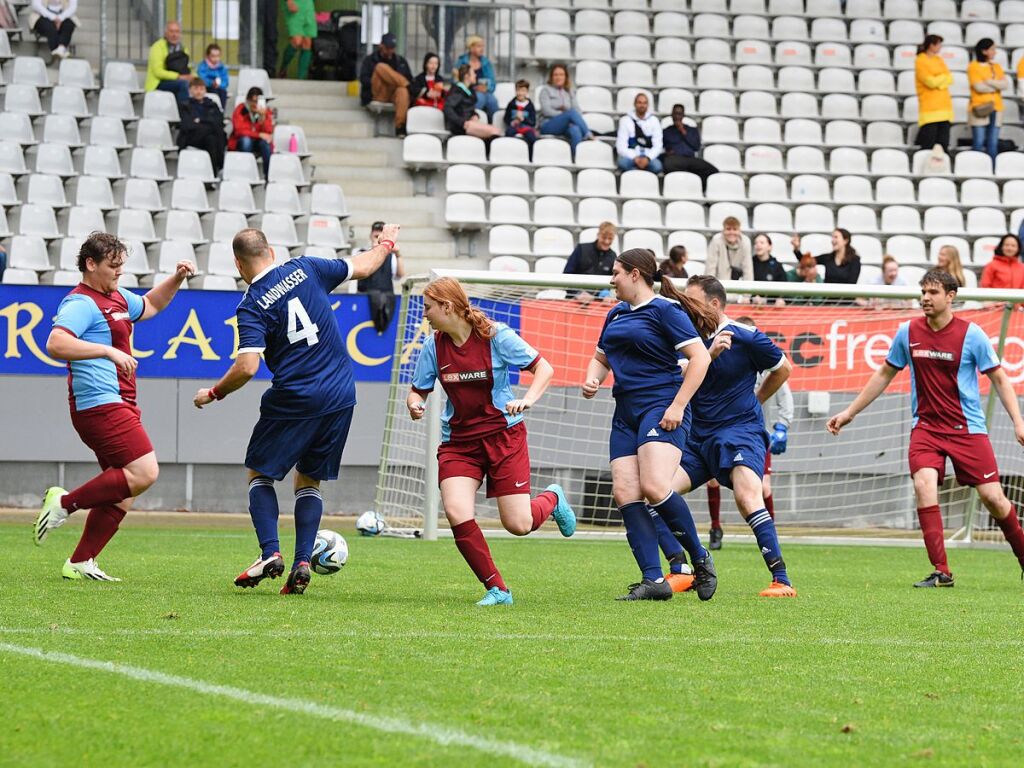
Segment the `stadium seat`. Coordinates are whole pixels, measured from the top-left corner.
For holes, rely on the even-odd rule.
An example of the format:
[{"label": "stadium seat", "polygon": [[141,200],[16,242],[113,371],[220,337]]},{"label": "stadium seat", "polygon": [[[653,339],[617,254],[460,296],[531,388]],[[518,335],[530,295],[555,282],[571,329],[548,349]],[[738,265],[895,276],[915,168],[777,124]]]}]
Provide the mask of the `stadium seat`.
[{"label": "stadium seat", "polygon": [[533,55],[540,62],[557,61],[563,61],[572,58],[572,47],[569,37],[563,34],[545,33],[536,35],[533,41]]},{"label": "stadium seat", "polygon": [[253,214],[257,212],[251,186],[246,182],[235,180],[222,181],[218,188],[218,197],[217,206],[219,210],[229,212],[238,212],[244,214]]},{"label": "stadium seat", "polygon": [[[57,286],[77,286],[81,281],[82,274],[76,270],[68,270],[61,269],[54,271],[50,284]],[[127,287],[124,278],[127,276],[122,274],[121,279],[119,279],[119,286]]]},{"label": "stadium seat", "polygon": [[623,237],[623,250],[629,250],[633,248],[645,248],[654,252],[656,260],[661,261],[664,257],[664,245],[662,236],[657,232],[645,229],[635,229],[626,231]]},{"label": "stadium seat", "polygon": [[4,208],[0,207],[0,237],[10,237],[13,233],[8,222],[5,210]]},{"label": "stadium seat", "polygon": [[[776,87],[774,72],[769,67],[758,65],[744,65],[739,67],[736,73],[736,87],[742,91],[773,91]],[[727,87],[721,82],[707,86],[720,88]]]},{"label": "stadium seat", "polygon": [[231,243],[235,235],[241,230],[249,226],[246,216],[242,213],[238,212],[221,211],[214,214],[212,224],[210,239],[215,242],[222,242]]},{"label": "stadium seat", "polygon": [[778,148],[764,145],[755,145],[747,148],[744,154],[744,170],[759,173],[764,172],[773,173],[782,172],[784,168],[782,153]]},{"label": "stadium seat", "polygon": [[[566,168],[554,167],[540,167],[535,171],[533,179],[534,189],[543,190],[552,194],[572,197],[576,195],[573,173]],[[493,186],[494,171],[500,170],[495,168],[492,172],[492,192]]]},{"label": "stadium seat", "polygon": [[[1003,188],[1003,196],[1002,200],[1004,205],[1017,205],[1019,201],[1024,200],[1024,179],[1015,179],[1004,183]],[[0,202],[2,202],[2,193],[0,193]]]},{"label": "stadium seat", "polygon": [[535,272],[552,271],[547,268],[552,266],[556,260],[561,263],[556,272],[563,272],[565,264],[565,254],[570,254],[576,245],[571,232],[565,229],[554,227],[541,227],[534,232],[533,241],[533,255],[539,257],[535,265]]},{"label": "stadium seat", "polygon": [[[871,235],[856,234],[854,233],[851,238],[851,244],[858,254],[863,264],[868,264],[881,265],[883,258],[883,254],[882,245],[878,238]],[[831,250],[830,246],[824,250]]]},{"label": "stadium seat", "polygon": [[154,213],[163,211],[166,207],[163,201],[156,181],[152,179],[140,178],[128,178],[125,183],[123,199],[124,208],[129,208],[148,211]]},{"label": "stadium seat", "polygon": [[19,55],[3,66],[8,84],[26,85],[38,88],[50,88],[50,83],[46,64],[41,57]]},{"label": "stadium seat", "polygon": [[894,256],[901,265],[928,263],[927,254],[924,242],[919,237],[906,235],[895,235],[887,239],[885,246],[886,253]]},{"label": "stadium seat", "polygon": [[212,242],[209,246],[207,260],[207,272],[212,275],[228,276],[234,278],[240,278],[234,259],[231,242]]},{"label": "stadium seat", "polygon": [[266,212],[281,213],[296,217],[305,215],[306,213],[300,200],[297,188],[293,185],[277,182],[271,182],[266,185],[263,208]]},{"label": "stadium seat", "polygon": [[80,176],[68,182],[67,192],[74,205],[95,207],[105,211],[114,209],[118,207],[114,200],[111,182],[109,178],[93,176]]},{"label": "stadium seat", "polygon": [[317,183],[312,186],[310,197],[310,212],[314,214],[320,214],[333,216],[343,219],[350,216],[343,192],[339,184]]},{"label": "stadium seat", "polygon": [[867,145],[877,147],[906,147],[906,142],[902,126],[895,122],[875,121],[867,124],[865,141]]},{"label": "stadium seat", "polygon": [[142,93],[143,91],[135,66],[129,62],[122,62],[112,61],[105,64],[103,75],[103,88],[108,89],[117,89],[132,93]]},{"label": "stadium seat", "polygon": [[[994,255],[994,250],[999,244],[1000,238],[993,236],[976,237],[970,250],[972,263],[977,266],[983,266],[989,263],[992,259]],[[961,252],[966,254],[968,252]]]},{"label": "stadium seat", "polygon": [[26,114],[35,117],[46,113],[42,108],[37,88],[31,85],[19,84],[8,84],[4,91],[4,110]]},{"label": "stadium seat", "polygon": [[735,147],[723,144],[716,144],[712,145],[706,145],[703,154],[703,159],[715,166],[721,171],[736,172],[743,172],[744,169],[739,150]]},{"label": "stadium seat", "polygon": [[874,193],[870,181],[855,173],[853,174],[840,176],[835,179],[833,185],[833,202],[846,204],[853,203],[874,203]]},{"label": "stadium seat", "polygon": [[127,240],[125,243],[127,251],[127,257],[123,269],[125,273],[136,275],[148,275],[154,273],[150,266],[145,245],[141,240]]},{"label": "stadium seat", "polygon": [[[690,42],[679,38],[669,37],[663,37],[656,40],[654,48],[654,54],[653,58],[655,62],[690,62],[695,60],[691,52]],[[576,46],[580,45],[579,38]]]},{"label": "stadium seat", "polygon": [[[260,228],[265,232],[268,242],[290,248],[302,245],[298,238],[293,218],[287,214],[273,213],[264,213],[261,218]],[[223,238],[217,237],[218,240]]]},{"label": "stadium seat", "polygon": [[[665,208],[665,226],[671,229],[680,230],[693,228],[700,229],[705,228],[705,214],[703,206],[696,202],[690,201],[672,201]],[[711,221],[713,226],[719,222]]]},{"label": "stadium seat", "polygon": [[659,199],[661,195],[657,176],[646,171],[636,170],[629,170],[621,174],[619,181],[619,196],[627,198],[637,198],[646,200]]},{"label": "stadium seat", "polygon": [[21,235],[11,238],[9,250],[9,267],[13,269],[30,270],[37,272],[45,272],[53,269],[48,256],[46,244],[42,237]]},{"label": "stadium seat", "polygon": [[596,35],[578,35],[575,40],[575,47],[576,59],[581,60],[588,60],[611,61],[612,57],[611,43],[607,37]]},{"label": "stadium seat", "polygon": [[70,147],[64,144],[50,143],[40,143],[36,148],[35,169],[36,173],[52,174],[64,177],[68,177],[77,175],[72,159]]},{"label": "stadium seat", "polygon": [[534,265],[534,272],[542,274],[562,274],[567,261],[566,257],[552,256],[546,256],[537,259]]},{"label": "stadium seat", "polygon": [[802,118],[817,117],[819,113],[817,99],[813,96],[809,94],[800,92],[788,92],[783,94],[780,100],[780,115],[785,118]]},{"label": "stadium seat", "polygon": [[720,227],[725,218],[732,216],[739,220],[743,229],[750,228],[747,209],[745,206],[732,202],[718,202],[711,205],[708,210],[707,219],[709,226],[716,229]]},{"label": "stadium seat", "polygon": [[927,234],[959,234],[964,232],[963,217],[959,209],[943,206],[935,206],[924,210],[923,230]]},{"label": "stadium seat", "polygon": [[[252,185],[260,185],[264,182],[260,175],[255,156],[250,152],[229,151],[225,153],[223,172],[220,177],[224,180],[237,180],[244,181]],[[278,162],[286,156],[281,156],[281,158],[275,158],[271,165],[271,173],[283,163]],[[299,158],[291,158],[297,162]],[[293,166],[290,170],[294,170]]]},{"label": "stadium seat", "polygon": [[572,203],[566,198],[558,196],[543,196],[537,198],[534,204],[533,223],[546,226],[557,226],[566,227],[575,225],[575,216]]},{"label": "stadium seat", "polygon": [[672,172],[665,175],[663,186],[663,197],[668,200],[676,200],[680,199],[691,200],[703,199],[702,184],[700,177],[695,174],[684,172]]},{"label": "stadium seat", "polygon": [[881,210],[881,232],[912,233],[921,232],[921,218],[917,209],[909,206],[901,205],[889,205]]},{"label": "stadium seat", "polygon": [[489,271],[496,272],[521,273],[527,273],[530,271],[529,262],[525,259],[511,255],[501,255],[491,259],[488,266]]},{"label": "stadium seat", "polygon": [[[663,227],[662,216],[662,209],[658,202],[640,199],[628,199],[622,204],[621,220],[622,226],[626,228],[643,228],[656,229]],[[680,203],[684,205],[691,205],[691,203]]]},{"label": "stadium seat", "polygon": [[528,257],[533,255],[528,231],[523,226],[503,224],[491,227],[488,234],[488,250],[491,255],[496,257],[505,256],[517,256]]},{"label": "stadium seat", "polygon": [[[608,145],[597,141],[584,141],[577,146],[576,157],[576,165],[582,168],[599,168],[614,169],[615,165],[612,148]],[[535,153],[537,146],[542,142],[538,142],[535,146]],[[537,162],[535,154],[535,163]]]},{"label": "stadium seat", "polygon": [[1005,214],[999,209],[980,207],[970,209],[967,214],[967,233],[971,235],[995,235],[1007,233],[1007,222]]},{"label": "stadium seat", "polygon": [[445,126],[443,112],[436,108],[428,106],[414,106],[409,109],[406,126],[408,133],[413,134],[431,134],[446,137],[449,133]]},{"label": "stadium seat", "polygon": [[487,222],[487,216],[483,199],[479,196],[465,193],[457,193],[446,196],[445,217],[449,228],[460,230],[470,230],[481,229]]},{"label": "stadium seat", "polygon": [[244,97],[250,88],[255,87],[260,88],[267,99],[274,99],[271,79],[265,70],[261,68],[245,67],[240,67],[237,77],[237,84],[235,90],[239,96]]},{"label": "stadium seat", "polygon": [[143,104],[143,118],[160,119],[170,123],[178,123],[180,119],[177,102],[174,95],[168,91],[154,90],[145,93]]},{"label": "stadium seat", "polygon": [[195,264],[197,260],[193,244],[183,239],[165,240],[156,245],[157,261],[157,271],[164,273],[175,273],[178,261],[187,260]]},{"label": "stadium seat", "polygon": [[649,64],[642,62],[620,62],[616,69],[616,85],[620,87],[629,87],[652,88],[655,82],[653,70]]},{"label": "stadium seat", "polygon": [[97,108],[97,115],[132,121],[137,119],[131,93],[127,90],[105,87],[99,93]]},{"label": "stadium seat", "polygon": [[731,37],[731,32],[729,28],[729,21],[725,16],[712,13],[702,13],[694,16],[692,22],[692,36],[696,38],[715,38],[722,39]]},{"label": "stadium seat", "polygon": [[25,146],[37,144],[31,116],[16,112],[0,112],[0,135],[5,141]]},{"label": "stadium seat", "polygon": [[[307,179],[299,157],[291,154],[276,154],[267,173],[267,182],[280,182],[289,183],[299,187],[309,186],[310,182]],[[255,167],[255,156],[251,153],[235,153],[229,152],[228,155],[235,154],[245,155],[253,161],[250,169],[250,175]]]},{"label": "stadium seat", "polygon": [[958,152],[954,158],[954,175],[967,178],[982,177],[990,177],[993,171],[992,160],[985,152],[971,150]]},{"label": "stadium seat", "polygon": [[960,192],[960,201],[961,205],[982,206],[993,206],[997,207],[1001,205],[1001,197],[999,188],[995,181],[983,179],[967,179],[962,182]]},{"label": "stadium seat", "polygon": [[[735,201],[747,199],[747,195],[743,178],[739,175],[725,172],[721,172],[708,176],[707,185],[704,197],[709,201]],[[751,179],[752,184],[754,178],[761,178],[761,176],[756,176]]]},{"label": "stadium seat", "polygon": [[312,246],[323,246],[333,248],[337,250],[348,248],[348,243],[340,219],[334,216],[315,214],[310,216],[307,229],[307,243]]},{"label": "stadium seat", "polygon": [[700,95],[698,100],[697,111],[702,114],[707,115],[737,115],[737,109],[735,96],[730,92],[719,90],[704,90]]},{"label": "stadium seat", "polygon": [[201,180],[193,178],[178,178],[171,185],[170,207],[173,209],[206,213],[211,210],[208,200],[205,186]]},{"label": "stadium seat", "polygon": [[657,66],[655,85],[659,88],[678,87],[690,89],[694,87],[694,81],[693,72],[689,65],[676,62],[665,62]]},{"label": "stadium seat", "polygon": [[804,204],[797,207],[795,211],[793,226],[786,229],[792,229],[797,232],[831,232],[835,227],[834,213],[831,207],[815,204]]},{"label": "stadium seat", "polygon": [[860,103],[856,97],[842,93],[829,93],[822,98],[820,115],[824,118],[831,120],[838,119],[857,120],[861,118],[860,111]]},{"label": "stadium seat", "polygon": [[787,153],[786,170],[791,173],[808,174],[819,174],[825,172],[825,162],[824,153],[816,147],[797,146],[789,149]]},{"label": "stadium seat", "polygon": [[[736,191],[741,193],[730,196],[717,195],[714,199],[719,200],[742,200],[746,198],[755,202],[775,202],[788,200],[790,196],[785,180],[780,176],[772,174],[756,174],[749,177],[747,193],[743,194],[742,185],[736,187]],[[708,185],[710,190],[711,177]],[[708,194],[708,200],[713,198]]]},{"label": "stadium seat", "polygon": [[155,148],[164,152],[175,151],[177,147],[172,137],[170,127],[166,121],[144,118],[137,122],[136,129],[135,146]]},{"label": "stadium seat", "polygon": [[23,151],[21,146],[17,143],[4,140],[0,140],[0,172],[17,176],[28,173]]},{"label": "stadium seat", "polygon": [[227,276],[215,275],[204,275],[193,281],[200,290],[238,291],[236,279]]},{"label": "stadium seat", "polygon": [[875,182],[875,199],[879,204],[902,205],[915,202],[916,194],[912,179],[902,176],[884,176]]},{"label": "stadium seat", "polygon": [[530,162],[527,143],[518,138],[500,137],[493,140],[490,145],[490,163],[497,165],[529,166]]},{"label": "stadium seat", "polygon": [[1016,152],[1002,152],[997,155],[995,166],[995,175],[1001,179],[1017,179],[1024,178],[1024,152],[1014,151]]},{"label": "stadium seat", "polygon": [[497,195],[490,199],[488,219],[491,223],[511,223],[525,225],[529,225],[532,221],[528,203],[525,199],[514,195]]},{"label": "stadium seat", "polygon": [[3,274],[2,279],[2,284],[13,285],[38,285],[40,280],[36,271],[13,268],[7,268]]},{"label": "stadium seat", "polygon": [[587,227],[596,227],[605,221],[609,221],[618,226],[619,222],[619,216],[617,206],[610,199],[596,198],[580,198],[577,209],[577,220],[580,226]]},{"label": "stadium seat", "polygon": [[20,183],[24,190],[23,195],[25,202],[47,206],[57,209],[67,207],[69,204],[66,198],[63,181],[60,176],[37,173],[21,178]]},{"label": "stadium seat", "polygon": [[[625,35],[647,35],[651,33],[650,21],[647,13],[635,11],[620,11],[614,15],[612,30],[614,35],[618,36]],[[677,35],[682,34],[677,30],[665,30],[665,35]]]},{"label": "stadium seat", "polygon": [[112,217],[116,219],[116,231],[117,237],[123,240],[136,240],[145,243],[157,242],[160,238],[156,236],[152,215],[149,211],[124,208],[113,213]]},{"label": "stadium seat", "polygon": [[787,120],[785,124],[783,139],[784,143],[790,145],[803,145],[814,146],[821,145],[823,141],[821,124],[813,120],[796,118]]},{"label": "stadium seat", "polygon": [[[170,177],[167,171],[163,153],[156,148],[137,147],[131,150],[130,161],[130,176],[140,178],[151,179],[158,182],[169,181]],[[225,172],[227,172],[227,164],[225,164]]]},{"label": "stadium seat", "polygon": [[707,38],[702,38],[697,40],[693,47],[693,61],[700,63],[714,63],[731,62],[733,59],[733,53],[728,43],[723,40]]},{"label": "stadium seat", "polygon": [[[279,154],[284,153],[294,154],[301,158],[307,157],[311,154],[304,130],[301,126],[290,124],[279,124],[275,126],[272,140],[274,144],[274,152]],[[288,149],[292,136],[296,138],[296,151],[291,153]]]},{"label": "stadium seat", "polygon": [[739,65],[766,65],[772,63],[772,50],[769,44],[761,40],[753,39],[743,39],[736,42],[734,57],[735,62]]},{"label": "stadium seat", "polygon": [[21,199],[15,187],[14,178],[8,173],[0,173],[0,206],[15,206],[21,204]]},{"label": "stadium seat", "polygon": [[874,210],[868,206],[852,204],[841,206],[837,211],[837,226],[853,232],[868,233],[878,232],[878,224]]},{"label": "stadium seat", "polygon": [[752,224],[754,229],[760,231],[778,230],[783,231],[792,231],[794,226],[792,212],[788,206],[772,203],[762,203],[754,206]]},{"label": "stadium seat", "polygon": [[216,181],[216,177],[209,154],[204,150],[187,147],[181,150],[178,155],[177,170],[177,178],[182,179],[193,179],[205,183],[212,183]]},{"label": "stadium seat", "polygon": [[[403,141],[402,159],[404,165],[415,171],[425,170],[435,168],[443,164],[444,160],[441,141],[437,136],[422,134],[409,134]],[[457,159],[450,162],[459,162]]]},{"label": "stadium seat", "polygon": [[682,13],[667,11],[663,11],[655,14],[652,22],[652,29],[660,36],[690,37],[690,28],[689,17]]},{"label": "stadium seat", "polygon": [[841,43],[828,42],[819,44],[815,47],[814,60],[814,64],[819,67],[842,67],[849,68],[853,66],[851,49],[846,45]]},{"label": "stadium seat", "polygon": [[735,118],[718,116],[708,116],[703,119],[701,126],[702,139],[706,142],[723,143],[740,142],[739,126]]},{"label": "stadium seat", "polygon": [[[531,194],[529,173],[523,168],[512,166],[497,166],[491,170],[489,191],[493,194],[508,194],[526,196]],[[472,191],[470,190],[448,190],[452,191]],[[478,191],[486,192],[486,189]]]},{"label": "stadium seat", "polygon": [[964,238],[952,236],[941,236],[932,238],[929,244],[929,261],[935,263],[939,251],[943,246],[949,245],[957,249],[960,255],[961,262],[965,265],[971,263],[971,246]]},{"label": "stadium seat", "polygon": [[[117,150],[130,148],[125,132],[123,122],[118,118],[103,116],[95,116],[89,122],[89,144],[111,147]],[[77,135],[77,121],[73,117],[65,116],[67,121],[64,125],[64,130],[68,138],[72,138],[72,125]],[[47,118],[47,124],[56,117],[51,116]]]},{"label": "stadium seat", "polygon": [[707,241],[703,234],[685,230],[671,232],[668,236],[666,246],[669,250],[677,245],[681,245],[686,248],[689,259],[697,259],[702,260],[706,259],[707,251]]},{"label": "stadium seat", "polygon": [[745,120],[743,126],[743,141],[752,144],[779,144],[784,143],[779,122],[771,118],[759,117],[752,117]]}]

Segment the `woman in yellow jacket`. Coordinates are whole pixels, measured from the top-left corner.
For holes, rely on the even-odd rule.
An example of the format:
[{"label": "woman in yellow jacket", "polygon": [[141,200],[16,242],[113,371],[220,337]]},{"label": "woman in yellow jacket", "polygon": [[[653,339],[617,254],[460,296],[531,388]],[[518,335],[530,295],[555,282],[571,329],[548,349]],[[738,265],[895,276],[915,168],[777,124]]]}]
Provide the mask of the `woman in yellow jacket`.
[{"label": "woman in yellow jacket", "polygon": [[953,119],[953,105],[950,90],[953,78],[945,62],[940,55],[943,39],[940,35],[928,34],[918,49],[918,54],[915,61],[915,81],[919,104],[919,130],[917,136],[917,144],[924,149],[930,149],[936,144],[941,145],[944,151],[948,148],[951,124]]},{"label": "woman in yellow jacket", "polygon": [[994,62],[996,47],[992,39],[982,38],[975,46],[975,60],[968,65],[967,73],[971,91],[969,106],[968,122],[972,130],[972,149],[980,151],[986,151],[994,161],[997,154],[999,132],[1004,107],[1001,92],[1009,88],[1009,81],[1000,65]]}]

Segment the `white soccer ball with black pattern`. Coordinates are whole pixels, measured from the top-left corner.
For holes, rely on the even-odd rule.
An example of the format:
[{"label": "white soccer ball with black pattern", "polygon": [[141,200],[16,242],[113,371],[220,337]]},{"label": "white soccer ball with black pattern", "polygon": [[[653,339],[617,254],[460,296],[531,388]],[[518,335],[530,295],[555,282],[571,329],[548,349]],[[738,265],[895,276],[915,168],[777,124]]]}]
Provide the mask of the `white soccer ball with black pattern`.
[{"label": "white soccer ball with black pattern", "polygon": [[341,534],[327,529],[320,529],[317,534],[312,553],[311,564],[312,569],[318,574],[329,575],[336,573],[346,564],[348,557],[348,549],[347,542]]},{"label": "white soccer ball with black pattern", "polygon": [[360,515],[356,522],[356,528],[363,536],[377,536],[385,530],[386,524],[382,516],[375,511],[369,510]]}]

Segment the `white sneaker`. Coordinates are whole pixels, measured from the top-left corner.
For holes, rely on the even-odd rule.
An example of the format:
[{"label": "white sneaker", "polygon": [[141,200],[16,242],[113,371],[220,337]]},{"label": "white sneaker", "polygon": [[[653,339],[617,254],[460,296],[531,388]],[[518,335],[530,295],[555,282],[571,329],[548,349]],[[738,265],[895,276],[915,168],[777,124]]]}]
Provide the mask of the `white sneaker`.
[{"label": "white sneaker", "polygon": [[69,54],[68,49],[63,45],[59,45],[53,52],[54,56],[62,59],[66,58]]},{"label": "white sneaker", "polygon": [[90,558],[89,560],[79,563],[72,563],[69,558],[65,563],[62,569],[62,575],[64,579],[73,580],[89,579],[93,580],[115,582],[120,582],[121,579],[110,576],[98,567],[94,559]]},{"label": "white sneaker", "polygon": [[34,541],[36,545],[41,545],[46,538],[50,530],[60,527],[67,520],[69,513],[63,509],[60,503],[61,497],[68,493],[65,489],[58,487],[50,487],[45,493],[41,510],[37,516],[34,528]]}]

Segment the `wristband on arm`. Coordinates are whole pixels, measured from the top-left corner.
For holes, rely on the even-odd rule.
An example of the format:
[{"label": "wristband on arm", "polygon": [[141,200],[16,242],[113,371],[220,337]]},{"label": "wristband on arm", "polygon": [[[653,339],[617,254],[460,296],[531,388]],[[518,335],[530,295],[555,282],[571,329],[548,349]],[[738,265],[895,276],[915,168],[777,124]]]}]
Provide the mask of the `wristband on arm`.
[{"label": "wristband on arm", "polygon": [[386,246],[388,251],[389,252],[393,251],[395,247],[395,242],[391,240],[378,240],[378,246]]},{"label": "wristband on arm", "polygon": [[220,401],[226,396],[222,394],[216,390],[215,386],[211,386],[208,391],[210,396],[215,400]]}]

